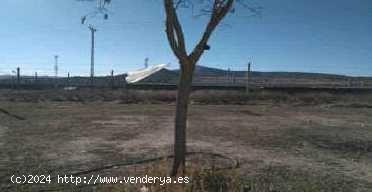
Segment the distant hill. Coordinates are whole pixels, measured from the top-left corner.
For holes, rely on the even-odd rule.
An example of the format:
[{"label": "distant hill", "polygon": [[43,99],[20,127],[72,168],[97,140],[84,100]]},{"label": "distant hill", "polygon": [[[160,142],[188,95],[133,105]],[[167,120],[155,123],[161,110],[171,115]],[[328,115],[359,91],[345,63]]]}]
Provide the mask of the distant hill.
[{"label": "distant hill", "polygon": [[0,80],[5,79],[11,79],[11,76],[9,75],[0,75]]},{"label": "distant hill", "polygon": [[[372,87],[372,77],[351,77],[342,75],[315,73],[289,72],[260,72],[254,71],[250,73],[250,84],[253,86],[261,87],[265,86],[294,87]],[[247,81],[247,75],[246,71],[231,71],[198,65],[195,69],[193,83],[201,85],[228,85],[245,86]],[[179,70],[162,69],[137,83],[166,84],[178,84]],[[67,78],[39,77],[36,83],[42,85],[52,85],[56,83],[62,85],[85,86],[90,84],[90,77],[72,77],[68,80]],[[108,86],[112,85],[112,78],[108,76],[95,77],[95,85],[100,86]],[[14,80],[12,80],[12,76],[6,75],[4,76],[0,76],[0,84],[14,84]],[[35,84],[35,80],[34,77],[28,76],[21,77],[21,84]],[[124,75],[116,75],[114,78],[114,84],[118,86],[124,84]]]},{"label": "distant hill", "polygon": [[[250,74],[250,81],[252,85],[261,86],[312,86],[341,87],[354,86],[352,87],[359,86],[372,85],[372,77],[353,77],[342,75],[331,74],[315,73],[291,72],[262,72],[252,71]],[[242,85],[246,84],[247,71],[231,71],[198,65],[195,69],[194,74],[194,84],[218,84],[229,85],[233,84],[238,85]],[[144,83],[163,83],[176,84],[178,81],[179,70],[172,70],[164,69],[140,82]]]},{"label": "distant hill", "polygon": [[162,69],[156,73],[142,80],[141,82],[156,83],[174,84],[176,84],[178,80],[179,72],[177,71],[165,69]]},{"label": "distant hill", "polygon": [[227,71],[220,69],[214,68],[198,65],[195,67],[194,74],[194,75],[199,76],[221,76],[226,75]]},{"label": "distant hill", "polygon": [[[252,71],[251,73],[251,77],[257,77],[276,78],[280,77],[287,78],[297,78],[295,77],[304,78],[333,78],[337,79],[342,78],[348,78],[348,76],[331,74],[315,73],[293,72],[262,72]],[[197,76],[225,76],[229,74],[232,75],[239,77],[246,76],[247,72],[245,71],[229,71],[221,69],[214,68],[198,65],[195,69],[194,75]]]}]

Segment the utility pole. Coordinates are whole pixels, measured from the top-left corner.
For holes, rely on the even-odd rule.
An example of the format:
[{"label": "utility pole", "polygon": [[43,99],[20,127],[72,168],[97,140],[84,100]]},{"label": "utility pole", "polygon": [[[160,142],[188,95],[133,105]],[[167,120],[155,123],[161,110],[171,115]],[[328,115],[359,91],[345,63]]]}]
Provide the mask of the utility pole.
[{"label": "utility pole", "polygon": [[17,88],[21,87],[20,86],[20,67],[17,67]]},{"label": "utility pole", "polygon": [[230,84],[230,68],[228,67],[226,71],[226,75],[224,85]]},{"label": "utility pole", "polygon": [[15,79],[13,75],[11,75],[12,79],[11,86],[12,84],[12,89],[16,88],[15,87]]},{"label": "utility pole", "polygon": [[54,82],[55,80],[54,84],[55,83],[54,85],[56,89],[58,86],[58,60],[59,56],[57,55],[54,56],[55,62],[54,67],[55,77]]},{"label": "utility pole", "polygon": [[235,73],[236,72],[232,71],[232,83],[234,86],[236,82],[236,78]]},{"label": "utility pole", "polygon": [[149,58],[145,58],[145,65],[144,63],[145,68],[148,68],[148,64]]},{"label": "utility pole", "polygon": [[67,81],[67,87],[71,86],[70,85],[70,72],[68,72]]},{"label": "utility pole", "polygon": [[55,78],[58,78],[58,60],[59,56],[57,55],[54,56],[55,60],[54,70],[55,74]]},{"label": "utility pole", "polygon": [[114,89],[114,70],[111,70],[111,88]]},{"label": "utility pole", "polygon": [[247,68],[248,66],[247,70],[246,85],[246,93],[249,93],[249,88],[250,80],[251,66],[251,62],[249,62]]},{"label": "utility pole", "polygon": [[38,74],[39,73],[35,72],[35,79],[34,80],[36,86],[38,79]]},{"label": "utility pole", "polygon": [[96,29],[91,25],[90,24],[88,28],[90,29],[91,33],[91,63],[90,80],[91,85],[93,88],[94,82],[94,57],[95,41],[95,32],[98,30]]},{"label": "utility pole", "polygon": [[229,66],[227,73],[228,84],[232,83],[231,82],[231,70]]}]

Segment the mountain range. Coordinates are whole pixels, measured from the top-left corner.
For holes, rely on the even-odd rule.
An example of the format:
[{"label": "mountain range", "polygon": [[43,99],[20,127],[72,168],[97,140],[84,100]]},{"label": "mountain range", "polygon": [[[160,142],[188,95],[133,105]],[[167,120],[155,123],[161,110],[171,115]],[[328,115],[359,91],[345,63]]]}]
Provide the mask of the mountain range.
[{"label": "mountain range", "polygon": [[[291,72],[264,72],[252,71],[249,75],[249,83],[253,86],[285,86],[316,87],[372,87],[372,77],[354,77],[342,75],[315,73]],[[214,85],[231,85],[242,86],[247,83],[247,71],[231,71],[199,65],[195,67],[193,84]],[[165,68],[145,78],[137,83],[166,84],[177,84],[179,74],[179,70],[171,70]],[[52,83],[65,84],[68,82],[72,85],[85,85],[89,84],[89,77],[72,77],[68,80],[67,78],[39,77],[37,80],[39,84],[54,84]],[[113,77],[107,76],[96,77],[95,82],[99,85],[103,85],[112,84],[112,81],[118,85],[122,84],[125,75],[117,75]],[[0,84],[5,84],[14,83],[14,81],[10,75],[0,76]],[[35,78],[31,76],[22,76],[22,83],[27,84],[35,82]]]}]

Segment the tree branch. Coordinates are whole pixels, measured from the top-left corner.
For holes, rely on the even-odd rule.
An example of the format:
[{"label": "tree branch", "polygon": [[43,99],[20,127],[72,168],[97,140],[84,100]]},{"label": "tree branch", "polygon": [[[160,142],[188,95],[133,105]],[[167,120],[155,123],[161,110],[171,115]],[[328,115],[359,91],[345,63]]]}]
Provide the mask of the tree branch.
[{"label": "tree branch", "polygon": [[213,11],[210,19],[205,30],[201,39],[194,49],[190,55],[191,59],[195,61],[199,60],[205,49],[204,49],[211,35],[217,26],[232,8],[234,1],[235,0],[215,0],[213,7]]},{"label": "tree branch", "polygon": [[187,56],[186,50],[185,41],[182,28],[179,21],[176,11],[176,8],[173,0],[164,0],[164,4],[166,13],[166,31],[168,40],[172,49],[176,56],[180,59],[185,59]]}]

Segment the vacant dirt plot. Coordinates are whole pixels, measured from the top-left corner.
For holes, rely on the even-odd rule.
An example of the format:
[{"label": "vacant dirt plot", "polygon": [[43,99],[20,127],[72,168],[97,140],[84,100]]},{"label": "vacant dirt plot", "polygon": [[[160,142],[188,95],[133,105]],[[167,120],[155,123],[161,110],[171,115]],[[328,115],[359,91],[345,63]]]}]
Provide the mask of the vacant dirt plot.
[{"label": "vacant dirt plot", "polygon": [[[257,186],[272,182],[272,191],[319,191],[367,191],[372,183],[372,117],[372,108],[348,105],[332,105],[298,106],[271,104],[255,105],[192,105],[190,111],[188,142],[189,151],[198,152],[212,152],[240,161],[239,174]],[[23,103],[2,101],[0,105],[4,112],[0,112],[0,191],[29,190],[41,187],[45,189],[61,189],[54,185],[44,186],[17,186],[9,183],[10,176],[14,174],[40,174],[63,175],[136,159],[143,159],[172,154],[174,106],[169,104],[146,105],[142,104],[127,105],[116,102],[97,102],[87,103],[61,102]],[[92,174],[119,174],[126,177],[134,167],[116,167],[95,172]],[[213,157],[205,156],[200,158],[206,162]],[[89,190],[91,187],[79,187],[78,190]]]}]

